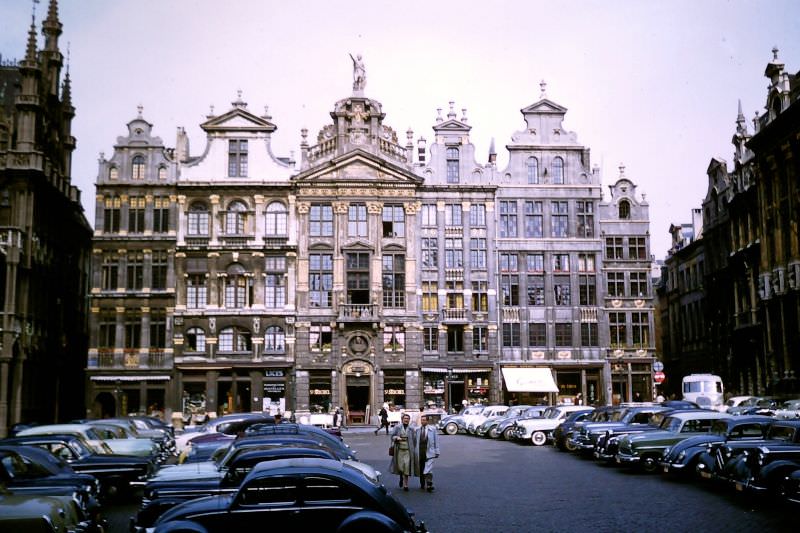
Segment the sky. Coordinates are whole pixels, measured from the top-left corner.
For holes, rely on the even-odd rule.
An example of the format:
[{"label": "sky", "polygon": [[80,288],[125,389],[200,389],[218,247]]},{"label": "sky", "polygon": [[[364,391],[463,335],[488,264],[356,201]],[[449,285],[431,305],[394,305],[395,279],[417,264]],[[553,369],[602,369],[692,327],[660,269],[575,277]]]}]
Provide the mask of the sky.
[{"label": "sky", "polygon": [[[166,146],[174,146],[177,127],[187,128],[193,155],[203,151],[206,137],[199,127],[214,106],[215,115],[229,110],[240,89],[249,109],[260,116],[267,104],[278,130],[273,136],[273,151],[277,156],[299,155],[300,129],[308,128],[311,141],[326,123],[336,101],[352,94],[352,64],[349,54],[363,54],[367,76],[365,95],[382,102],[387,124],[397,131],[403,145],[407,128],[431,140],[438,107],[445,115],[452,99],[459,116],[465,107],[479,163],[486,163],[491,138],[495,138],[501,170],[508,160],[504,148],[513,133],[525,127],[519,110],[539,100],[541,79],[547,82],[547,98],[569,109],[563,127],[578,134],[578,141],[591,149],[593,164],[600,165],[606,199],[621,165],[650,204],[651,253],[660,260],[670,247],[669,224],[690,221],[691,208],[699,207],[707,189],[706,167],[713,156],[732,162],[732,144],[739,98],[748,121],[765,106],[768,80],[762,75],[776,45],[789,73],[800,72],[800,2],[793,0],[580,1],[498,0],[423,1],[197,0],[62,0],[58,3],[63,32],[59,42],[65,55],[69,43],[69,65],[76,116],[72,128],[78,144],[73,158],[72,181],[80,188],[88,220],[94,222],[94,191],[100,151],[110,158],[116,138],[127,133],[126,123],[136,117],[138,104]],[[34,0],[0,0],[0,52],[3,60],[23,58]],[[36,4],[37,33],[49,1]]]}]

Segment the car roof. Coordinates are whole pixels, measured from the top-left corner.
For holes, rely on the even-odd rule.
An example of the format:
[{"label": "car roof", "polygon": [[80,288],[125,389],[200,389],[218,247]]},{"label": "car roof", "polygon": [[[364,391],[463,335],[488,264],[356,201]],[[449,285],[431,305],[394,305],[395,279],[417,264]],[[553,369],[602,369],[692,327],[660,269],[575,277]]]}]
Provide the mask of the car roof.
[{"label": "car roof", "polygon": [[21,431],[17,434],[21,436],[30,435],[38,435],[56,433],[61,433],[75,431],[84,431],[91,430],[92,426],[88,424],[51,424],[47,425],[36,426]]},{"label": "car roof", "polygon": [[5,444],[12,444],[17,443],[23,445],[30,442],[40,442],[63,441],[80,441],[86,443],[82,438],[72,434],[67,434],[53,433],[51,434],[29,435],[19,436],[2,440],[0,443]]},{"label": "car roof", "polygon": [[289,469],[320,468],[340,472],[344,470],[345,466],[341,461],[321,458],[290,458],[260,463],[251,471],[251,475],[256,475],[260,473],[285,469]]},{"label": "car roof", "polygon": [[734,418],[730,414],[709,410],[698,409],[694,410],[691,410],[676,412],[669,414],[669,417],[676,418],[681,420],[694,419],[721,419]]}]

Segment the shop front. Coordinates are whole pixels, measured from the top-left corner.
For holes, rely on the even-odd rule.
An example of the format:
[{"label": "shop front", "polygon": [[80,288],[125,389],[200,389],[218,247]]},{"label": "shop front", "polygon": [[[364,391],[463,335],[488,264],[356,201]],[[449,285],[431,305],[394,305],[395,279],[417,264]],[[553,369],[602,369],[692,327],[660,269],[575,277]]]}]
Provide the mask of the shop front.
[{"label": "shop front", "polygon": [[611,363],[612,389],[612,403],[616,405],[625,402],[631,402],[652,401],[653,397],[652,360],[648,359],[645,363],[640,360],[632,361],[619,360]]},{"label": "shop front", "polygon": [[403,409],[406,405],[406,389],[405,370],[385,370],[383,378],[383,399],[384,403],[388,403],[392,409]]},{"label": "shop front", "polygon": [[423,385],[423,400],[425,409],[444,409],[449,412],[457,412],[466,404],[488,404],[491,392],[491,368],[450,368],[422,367]]},{"label": "shop front", "polygon": [[96,417],[123,416],[137,414],[155,415],[163,418],[166,405],[166,391],[170,375],[96,375],[90,377],[91,388],[90,396],[91,416]]},{"label": "shop front", "polygon": [[552,370],[548,367],[518,367],[502,366],[504,404],[510,404],[529,405],[548,404],[553,402],[553,395],[557,395],[561,392],[554,379]]},{"label": "shop front", "polygon": [[332,402],[332,380],[330,371],[320,370],[322,371],[309,371],[309,410],[311,414],[326,414],[331,412]]},{"label": "shop front", "polygon": [[287,404],[287,371],[284,369],[268,369],[264,371],[262,378],[262,404],[261,408],[263,412],[273,415],[279,413],[284,413],[289,409],[293,409],[293,406]]}]

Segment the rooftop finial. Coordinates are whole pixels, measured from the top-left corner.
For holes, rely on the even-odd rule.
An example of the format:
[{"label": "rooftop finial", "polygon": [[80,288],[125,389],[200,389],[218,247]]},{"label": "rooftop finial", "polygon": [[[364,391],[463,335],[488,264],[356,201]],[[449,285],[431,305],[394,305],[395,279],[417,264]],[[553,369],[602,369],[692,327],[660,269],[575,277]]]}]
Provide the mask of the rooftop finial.
[{"label": "rooftop finial", "polygon": [[448,116],[447,114],[448,119],[455,119],[457,115],[456,114],[454,110],[454,101],[450,101],[449,104],[449,109]]},{"label": "rooftop finial", "polygon": [[624,177],[625,175],[625,167],[624,163],[621,162],[619,165],[620,177]]},{"label": "rooftop finial", "polygon": [[243,91],[241,89],[237,89],[237,100],[233,102],[232,103],[233,106],[237,108],[246,108],[246,102],[243,101],[242,96]]},{"label": "rooftop finial", "polygon": [[545,80],[543,78],[540,82],[540,91],[541,89],[540,96],[540,100],[546,98],[546,88],[547,84]]},{"label": "rooftop finial", "polygon": [[462,108],[462,115],[461,122],[466,123],[467,121],[467,110],[466,108]]},{"label": "rooftop finial", "polygon": [[36,39],[35,16],[35,5],[39,0],[35,0],[32,13],[32,19],[30,28],[28,34],[28,40],[26,50],[26,61],[32,62],[36,62]]},{"label": "rooftop finial", "polygon": [[142,118],[143,109],[143,105],[140,103],[141,104],[137,105],[138,118]]},{"label": "rooftop finial", "polygon": [[778,54],[779,50],[777,46],[774,46],[772,49],[773,57],[773,61],[777,62],[778,60]]},{"label": "rooftop finial", "polygon": [[437,108],[437,112],[436,123],[441,122],[443,121],[442,114],[442,108]]},{"label": "rooftop finial", "polygon": [[349,54],[353,63],[353,92],[363,92],[366,84],[366,74],[365,65],[361,54],[356,54],[355,58],[352,54]]},{"label": "rooftop finial", "polygon": [[211,119],[214,115],[214,106],[212,103],[209,107],[209,113],[207,117]]}]

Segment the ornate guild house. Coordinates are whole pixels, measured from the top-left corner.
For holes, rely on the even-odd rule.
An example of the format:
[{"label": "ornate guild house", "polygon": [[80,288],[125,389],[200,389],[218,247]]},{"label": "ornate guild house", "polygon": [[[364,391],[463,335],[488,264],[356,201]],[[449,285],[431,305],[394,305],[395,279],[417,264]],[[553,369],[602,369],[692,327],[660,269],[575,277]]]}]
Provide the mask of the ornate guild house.
[{"label": "ornate guild house", "polygon": [[353,93],[334,104],[328,124],[315,134],[302,129],[299,160],[275,155],[270,145],[277,128],[268,113],[254,114],[240,94],[227,112],[207,116],[205,149],[193,155],[185,131],[179,127],[174,148],[165,147],[140,109],[108,159],[101,156],[97,190],[87,402],[98,413],[163,410],[169,413],[253,411],[325,413],[342,406],[352,424],[365,423],[384,402],[410,409],[453,408],[465,402],[519,402],[571,400],[580,392],[591,404],[652,397],[653,316],[647,204],[623,169],[604,200],[598,167],[591,167],[589,150],[562,126],[567,109],[546,98],[544,82],[539,100],[522,109],[523,128],[511,136],[508,167],[499,170],[493,143],[486,163],[478,163],[465,110],[436,116],[431,143],[409,131],[399,135],[387,122],[382,103],[365,95],[366,73],[360,56],[354,59]]}]

